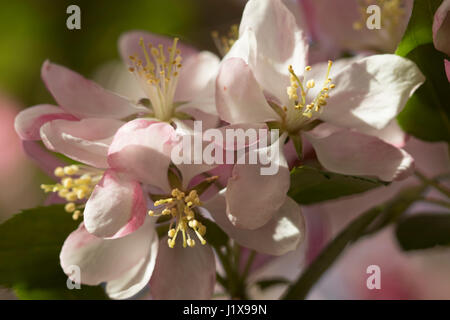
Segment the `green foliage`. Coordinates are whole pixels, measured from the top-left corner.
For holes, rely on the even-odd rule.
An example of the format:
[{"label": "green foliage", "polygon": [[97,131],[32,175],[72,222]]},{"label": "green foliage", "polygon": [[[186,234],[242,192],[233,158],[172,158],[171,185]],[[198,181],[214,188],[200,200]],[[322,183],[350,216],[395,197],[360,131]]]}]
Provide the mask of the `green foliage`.
[{"label": "green foliage", "polygon": [[328,172],[323,171],[312,167],[305,166],[301,166],[291,170],[291,185],[288,195],[300,204],[310,204],[355,194],[361,193],[380,186],[386,185],[386,183],[379,180],[362,177],[351,176]]},{"label": "green foliage", "polygon": [[63,205],[55,205],[47,207],[40,207],[22,211],[0,225],[0,285],[6,287],[13,288],[19,297],[25,299],[102,299],[106,297],[101,287],[82,286],[80,290],[75,289],[69,290],[66,285],[67,279],[59,264],[59,256],[61,248],[67,236],[78,226],[79,222],[73,221],[70,215],[65,212]]},{"label": "green foliage", "polygon": [[445,73],[444,62],[446,55],[438,51],[434,48],[432,36],[432,26],[434,14],[442,0],[431,0],[429,1],[415,1],[411,18],[404,36],[398,47],[396,54],[407,58],[415,62],[425,76],[427,80],[414,94],[398,117],[398,121],[403,130],[415,136],[420,139],[428,141],[445,141],[450,142],[450,110],[449,106],[450,100],[450,92],[449,83]]},{"label": "green foliage", "polygon": [[403,250],[407,251],[410,250],[426,249],[438,246],[450,246],[450,215],[446,214],[430,213],[420,213],[403,219],[397,226],[396,231],[396,235],[399,243]]}]

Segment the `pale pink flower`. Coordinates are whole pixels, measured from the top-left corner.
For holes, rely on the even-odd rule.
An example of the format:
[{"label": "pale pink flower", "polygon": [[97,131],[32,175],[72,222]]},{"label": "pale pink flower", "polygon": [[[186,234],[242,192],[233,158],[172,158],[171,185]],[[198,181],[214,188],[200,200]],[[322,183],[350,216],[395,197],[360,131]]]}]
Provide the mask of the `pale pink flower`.
[{"label": "pale pink flower", "polygon": [[[208,235],[206,228],[197,221],[195,211],[188,210],[172,215],[172,222],[167,236],[160,239],[158,249],[154,249],[154,218],[147,218],[145,224],[136,227],[122,215],[128,202],[123,198],[128,193],[123,184],[116,183],[115,179],[109,178],[110,174],[103,177],[104,182],[97,185],[86,205],[84,223],[66,241],[61,256],[63,268],[69,273],[69,266],[75,264],[82,265],[82,274],[88,274],[88,285],[108,281],[107,290],[112,297],[122,298],[136,292],[150,280],[149,286],[152,297],[156,299],[174,299],[179,298],[206,299],[211,297],[215,281],[215,261],[213,251],[206,243]],[[213,196],[202,204],[196,202],[194,195],[187,191],[182,196],[180,190],[188,190],[189,180],[212,167],[204,165],[179,165],[174,172],[180,182],[177,188],[172,187],[174,180],[168,180],[171,151],[180,141],[179,133],[169,124],[146,119],[137,119],[127,123],[118,130],[109,148],[108,162],[115,177],[123,175],[132,180],[137,178],[143,187],[134,184],[134,187],[167,200],[155,201],[151,216],[164,215],[168,216],[179,204],[186,208],[189,201],[206,217],[211,218],[231,237],[242,245],[269,254],[280,255],[295,249],[304,237],[304,223],[297,204],[293,201],[287,202],[269,222],[260,229],[251,231],[236,229],[228,220],[225,213],[226,207],[223,191]],[[139,254],[139,266],[128,272],[121,271],[109,276],[108,271],[104,273],[98,270],[111,268],[106,258],[115,251],[115,246],[131,246],[132,239],[142,237],[135,234],[145,234],[148,239],[138,247],[146,246]],[[117,233],[125,222],[128,229],[132,225],[133,232],[126,232],[124,237],[117,239],[101,239],[88,234],[93,233],[104,238]],[[91,266],[88,260],[96,256],[106,259]],[[127,264],[131,258],[126,257],[124,248],[124,256],[120,258],[122,264]],[[117,284],[110,288],[109,280]],[[122,281],[122,277],[128,279],[126,284]]]},{"label": "pale pink flower", "polygon": [[[208,114],[207,108],[215,112],[214,97],[214,77],[217,71],[218,58],[207,52],[198,52],[192,48],[166,38],[142,32],[130,32],[121,37],[119,43],[120,50],[125,60],[130,61],[129,56],[139,49],[133,57],[135,64],[134,71],[141,83],[151,103],[151,109],[102,88],[93,82],[70,70],[46,61],[42,68],[42,78],[60,107],[49,105],[41,105],[29,108],[23,111],[16,117],[15,126],[20,137],[25,141],[42,140],[49,150],[60,153],[83,164],[67,169],[70,174],[65,173],[63,169],[59,169],[58,177],[62,179],[62,183],[55,186],[42,186],[48,191],[57,191],[60,196],[71,202],[68,206],[68,211],[78,212],[79,207],[73,203],[78,200],[89,199],[84,207],[86,217],[106,214],[104,205],[101,212],[95,212],[98,189],[104,189],[111,193],[108,197],[109,209],[116,218],[97,226],[89,217],[85,222],[87,230],[98,236],[105,237],[120,237],[132,232],[144,222],[146,204],[140,183],[153,183],[146,180],[150,172],[160,177],[166,175],[167,171],[152,170],[147,168],[144,175],[131,179],[130,175],[111,169],[111,164],[120,168],[120,160],[113,156],[108,161],[108,149],[117,130],[131,119],[138,117],[150,117],[166,120],[174,118],[182,111],[201,118]],[[166,132],[155,132],[154,145],[159,143],[163,144],[167,137],[160,137]],[[184,67],[180,66],[182,55]],[[33,145],[26,143],[30,150]],[[151,42],[154,46],[153,50],[149,46]]]},{"label": "pale pink flower", "polygon": [[[216,104],[220,117],[231,124],[270,123],[285,132],[277,142],[281,146],[285,141],[287,135],[297,139],[300,135],[311,143],[321,164],[328,170],[344,174],[373,176],[385,181],[400,179],[410,172],[414,160],[401,147],[404,142],[404,137],[395,122],[395,118],[411,95],[425,79],[413,62],[394,55],[379,55],[319,64],[311,67],[307,66],[308,47],[303,31],[299,29],[293,16],[279,0],[268,0],[254,1],[250,0],[245,8],[239,31],[239,37],[222,63],[216,83]],[[236,165],[227,187],[227,213],[236,226],[252,229],[262,226],[284,202],[289,185],[289,174],[284,155],[280,155],[280,171],[274,176],[260,176],[257,166]],[[397,133],[393,139],[391,134],[385,135],[384,130]]]}]

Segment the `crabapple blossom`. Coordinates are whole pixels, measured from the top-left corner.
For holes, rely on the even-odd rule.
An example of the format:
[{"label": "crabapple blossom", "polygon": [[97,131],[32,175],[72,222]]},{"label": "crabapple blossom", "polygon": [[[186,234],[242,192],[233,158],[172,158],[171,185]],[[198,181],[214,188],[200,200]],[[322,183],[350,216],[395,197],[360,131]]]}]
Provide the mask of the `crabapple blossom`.
[{"label": "crabapple blossom", "polygon": [[[300,153],[302,139],[307,139],[312,145],[320,162],[326,169],[342,174],[374,176],[382,180],[389,181],[402,178],[410,172],[414,160],[404,150],[377,137],[385,129],[390,129],[390,125],[412,94],[424,82],[424,77],[413,62],[394,55],[376,55],[363,58],[342,59],[335,62],[321,63],[311,66],[307,65],[308,45],[303,31],[299,29],[293,16],[279,0],[250,1],[245,8],[239,30],[239,37],[222,63],[216,83],[216,103],[220,118],[232,124],[255,123],[267,123],[285,133],[279,144],[284,144],[287,136],[297,144]],[[258,189],[262,178],[249,172],[256,172],[251,166],[236,165],[227,189],[227,209],[233,223],[241,227],[256,228],[265,223],[284,201],[289,185],[289,177],[285,170],[280,170],[279,174],[269,177],[273,192],[267,197],[252,196],[239,191]],[[234,212],[254,212],[260,219],[238,216]],[[254,210],[255,206],[264,210]]]}]

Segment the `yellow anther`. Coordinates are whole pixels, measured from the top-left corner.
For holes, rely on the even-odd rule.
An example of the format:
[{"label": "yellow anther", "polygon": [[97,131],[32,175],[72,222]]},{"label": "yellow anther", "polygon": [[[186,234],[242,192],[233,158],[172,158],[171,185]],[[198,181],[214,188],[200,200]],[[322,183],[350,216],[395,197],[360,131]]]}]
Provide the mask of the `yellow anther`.
[{"label": "yellow anther", "polygon": [[66,188],[71,188],[73,185],[73,179],[71,178],[64,178],[62,181],[63,186]]},{"label": "yellow anther", "polygon": [[174,248],[175,244],[175,240],[173,239],[168,239],[168,245],[170,248]]},{"label": "yellow anther", "polygon": [[70,192],[66,194],[65,199],[68,201],[72,202],[77,200],[78,198],[76,194],[77,193],[71,192]]},{"label": "yellow anther", "polygon": [[[314,88],[316,84],[314,79],[307,79],[304,75],[301,82],[300,78],[296,74],[291,65],[288,68],[291,84],[287,88],[287,93],[289,98],[292,102],[292,107],[297,110],[301,110],[301,115],[309,119],[313,118],[314,112],[320,112],[322,111],[321,107],[325,106],[329,97],[328,92],[336,86],[331,84],[330,71],[333,63],[330,59],[328,62],[328,66],[323,86],[314,99],[308,103],[306,102],[307,94],[310,89]],[[305,123],[304,121],[300,121],[297,125],[298,116],[291,119],[288,114],[287,123],[287,127],[293,130],[298,130],[301,125]],[[304,70],[309,72],[312,68],[308,65]],[[298,98],[300,94],[301,99]]]},{"label": "yellow anther", "polygon": [[307,84],[307,88],[308,88],[310,89],[315,87],[315,81],[312,79],[308,81]]},{"label": "yellow anther", "polygon": [[63,177],[64,175],[64,168],[60,167],[57,167],[54,171],[54,175],[57,177]]},{"label": "yellow anther", "polygon": [[165,48],[160,44],[154,47],[151,43],[145,44],[142,38],[139,41],[145,61],[130,58],[131,64],[129,70],[134,73],[140,82],[144,85],[144,89],[151,103],[156,118],[165,121],[170,120],[174,111],[174,106],[173,101],[176,87],[181,66],[181,59],[180,52],[177,48],[178,38],[175,38],[171,47]]},{"label": "yellow anther", "polygon": [[81,199],[85,198],[87,194],[85,190],[81,189],[79,189],[78,191],[77,189],[76,195],[77,193],[77,198],[81,200]]},{"label": "yellow anther", "polygon": [[96,184],[100,181],[103,174],[101,170],[81,165],[71,165],[63,167],[57,167],[54,171],[55,176],[61,178],[60,183],[52,185],[41,185],[41,188],[46,192],[52,192],[57,193],[58,196],[64,199],[68,202],[65,207],[66,212],[74,212],[73,218],[76,220],[80,215],[82,211],[76,210],[75,201],[89,198]]},{"label": "yellow anther", "polygon": [[70,165],[72,166],[68,166],[64,167],[64,174],[69,175],[73,175],[79,171],[79,167],[75,165]]},{"label": "yellow anther", "polygon": [[187,241],[187,245],[190,247],[194,247],[195,245],[195,241],[192,239],[188,239]]},{"label": "yellow anther", "polygon": [[74,212],[76,210],[76,206],[75,203],[71,202],[70,202],[66,204],[65,207],[65,211],[71,213],[69,212]]},{"label": "yellow anther", "polygon": [[198,227],[199,226],[199,222],[198,221],[194,219],[194,220],[189,221],[189,227],[194,228]]},{"label": "yellow anther", "polygon": [[168,231],[168,235],[171,239],[172,238],[175,236],[176,232],[177,231],[173,228]]},{"label": "yellow anther", "polygon": [[[191,237],[192,232],[194,232],[200,240],[201,243],[206,243],[206,240],[202,237],[206,234],[206,229],[195,217],[194,207],[201,204],[198,194],[196,190],[191,190],[186,197],[185,193],[176,188],[171,191],[170,195],[174,198],[161,199],[155,202],[155,205],[164,205],[164,208],[159,208],[161,215],[171,215],[172,218],[168,235],[173,240],[168,243],[169,247],[174,247],[178,232],[182,234],[183,241],[182,243],[183,247],[191,247],[196,243]],[[173,229],[172,226],[175,222],[175,226]],[[152,215],[156,215],[153,212],[152,210]],[[172,199],[169,203],[168,199]]]},{"label": "yellow anther", "polygon": [[153,210],[149,210],[148,213],[149,216],[154,216],[155,212]]},{"label": "yellow anther", "polygon": [[78,220],[78,219],[80,216],[81,215],[81,211],[79,210],[77,210],[73,213],[72,218],[74,220]]},{"label": "yellow anther", "polygon": [[58,191],[58,196],[62,198],[66,198],[65,197],[69,191],[66,189],[60,189],[62,190]]}]

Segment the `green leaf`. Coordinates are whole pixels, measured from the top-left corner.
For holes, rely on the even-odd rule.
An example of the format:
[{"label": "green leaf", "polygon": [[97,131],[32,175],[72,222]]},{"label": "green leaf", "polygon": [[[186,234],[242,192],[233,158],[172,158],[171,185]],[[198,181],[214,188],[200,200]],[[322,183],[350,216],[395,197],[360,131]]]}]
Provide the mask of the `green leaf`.
[{"label": "green leaf", "polygon": [[427,79],[423,85],[416,91],[397,118],[400,125],[404,131],[420,139],[428,141],[445,141],[450,142],[450,110],[449,106],[450,100],[450,86],[445,73],[444,62],[446,55],[434,49],[433,44],[425,44],[414,49],[406,56],[416,63]]},{"label": "green leaf", "polygon": [[311,167],[305,166],[301,166],[291,170],[291,185],[288,195],[300,204],[310,204],[359,193],[387,184],[387,183],[379,180],[327,172]]},{"label": "green leaf", "polygon": [[308,267],[292,285],[288,287],[287,291],[283,298],[284,300],[305,299],[309,291],[320,278],[324,272],[328,269],[347,246],[350,243],[357,240],[363,233],[367,227],[377,216],[382,211],[382,207],[376,207],[361,215],[347,226],[319,255]]},{"label": "green leaf", "polygon": [[78,226],[79,222],[73,221],[70,214],[65,213],[63,205],[55,205],[47,207],[40,207],[22,211],[0,225],[0,285],[6,287],[13,288],[20,298],[29,299],[37,298],[44,299],[102,299],[106,297],[103,291],[100,287],[83,286],[79,289],[69,290],[66,285],[67,279],[60,266],[59,259],[60,250],[67,236]]},{"label": "green leaf", "polygon": [[442,0],[419,0],[414,2],[413,10],[406,30],[402,39],[396,51],[396,54],[405,57],[415,48],[423,44],[432,43],[432,25],[435,12],[442,2]]},{"label": "green leaf", "polygon": [[446,55],[438,51],[434,48],[432,36],[432,26],[434,14],[443,0],[431,0],[429,1],[415,1],[411,18],[404,36],[397,49],[396,54],[407,58],[415,62],[427,79],[423,85],[416,91],[397,118],[400,125],[404,131],[420,139],[428,141],[450,141],[450,108],[447,107],[450,100],[450,93],[448,80],[445,73],[444,62]]},{"label": "green leaf", "polygon": [[421,213],[404,219],[397,225],[396,234],[397,240],[404,251],[431,248],[437,246],[450,246],[450,215],[446,214],[432,213]]},{"label": "green leaf", "polygon": [[303,152],[302,139],[301,135],[297,134],[293,134],[288,137],[292,140],[292,141],[298,157],[300,159],[304,158],[303,157]]}]

